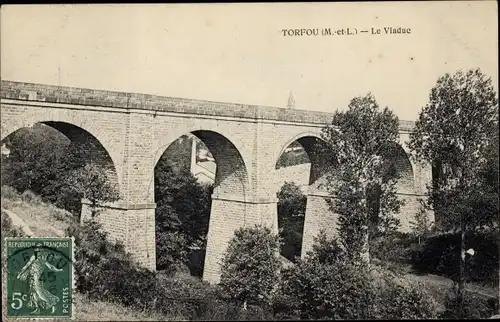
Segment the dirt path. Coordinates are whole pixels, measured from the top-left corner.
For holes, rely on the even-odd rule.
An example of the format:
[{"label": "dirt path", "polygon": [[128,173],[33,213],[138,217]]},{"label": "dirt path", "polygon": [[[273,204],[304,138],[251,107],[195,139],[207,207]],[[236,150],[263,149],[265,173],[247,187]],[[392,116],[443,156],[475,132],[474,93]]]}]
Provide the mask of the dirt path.
[{"label": "dirt path", "polygon": [[[61,230],[54,227],[50,222],[42,220],[36,220],[30,216],[24,213],[22,209],[17,209],[20,213],[10,210],[3,208],[1,210],[7,214],[11,220],[13,225],[22,229],[24,235],[30,237],[36,236],[37,237],[64,237],[65,235],[64,231]],[[26,218],[32,221],[27,222]]]}]

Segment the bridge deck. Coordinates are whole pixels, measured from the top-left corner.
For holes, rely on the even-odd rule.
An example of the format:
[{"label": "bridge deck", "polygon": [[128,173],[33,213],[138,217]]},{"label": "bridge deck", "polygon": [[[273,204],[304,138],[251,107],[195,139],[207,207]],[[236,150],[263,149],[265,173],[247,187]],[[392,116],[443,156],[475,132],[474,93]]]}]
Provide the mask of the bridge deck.
[{"label": "bridge deck", "polygon": [[[325,112],[241,104],[171,97],[137,93],[132,93],[91,89],[30,83],[2,80],[0,98],[5,99],[21,100],[80,105],[132,109],[137,109],[178,113],[218,116],[273,120],[300,123],[325,124],[330,122],[333,114]],[[413,121],[400,120],[400,130],[411,130],[414,125]]]}]

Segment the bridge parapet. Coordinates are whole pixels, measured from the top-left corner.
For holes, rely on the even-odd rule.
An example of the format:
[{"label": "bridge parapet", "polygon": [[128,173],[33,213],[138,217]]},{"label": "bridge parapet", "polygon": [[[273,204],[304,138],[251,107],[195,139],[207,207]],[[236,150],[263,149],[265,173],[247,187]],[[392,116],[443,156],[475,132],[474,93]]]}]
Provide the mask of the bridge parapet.
[{"label": "bridge parapet", "polygon": [[[0,98],[7,99],[91,106],[96,107],[106,107],[126,109],[136,109],[154,112],[165,112],[239,118],[259,120],[270,120],[299,123],[326,124],[330,122],[333,114],[325,112],[242,104],[170,97],[146,94],[90,89],[30,83],[2,80]],[[412,130],[414,122],[410,121],[400,121],[402,131]]]}]

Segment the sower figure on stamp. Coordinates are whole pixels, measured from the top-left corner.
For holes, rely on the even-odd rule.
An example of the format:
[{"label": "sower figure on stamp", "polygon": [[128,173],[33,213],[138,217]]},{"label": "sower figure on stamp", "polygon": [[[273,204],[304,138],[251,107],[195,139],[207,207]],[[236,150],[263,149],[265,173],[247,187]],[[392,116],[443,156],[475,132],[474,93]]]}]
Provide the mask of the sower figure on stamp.
[{"label": "sower figure on stamp", "polygon": [[58,269],[47,261],[48,252],[41,248],[42,244],[37,244],[33,254],[30,259],[17,275],[17,279],[28,282],[29,290],[29,300],[28,307],[35,309],[31,314],[39,313],[41,309],[47,309],[52,308],[53,311],[55,306],[59,301],[59,297],[54,295],[44,288],[40,278],[44,270],[45,266],[54,272],[59,272],[63,269]]}]

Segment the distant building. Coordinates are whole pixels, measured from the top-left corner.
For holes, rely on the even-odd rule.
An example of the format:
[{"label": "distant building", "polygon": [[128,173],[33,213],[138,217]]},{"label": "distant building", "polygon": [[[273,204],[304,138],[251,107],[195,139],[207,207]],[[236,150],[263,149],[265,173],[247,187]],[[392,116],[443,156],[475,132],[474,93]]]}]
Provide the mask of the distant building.
[{"label": "distant building", "polygon": [[197,179],[199,181],[202,183],[212,184],[215,180],[216,166],[215,162],[211,161],[202,161],[204,162],[199,162],[195,165],[194,169],[193,174]]},{"label": "distant building", "polygon": [[196,137],[192,137],[191,165],[191,173],[196,177],[198,181],[209,184],[214,183],[215,179],[216,168],[216,164],[214,159],[211,155],[209,151],[203,148],[197,149],[198,140]]},{"label": "distant building", "polygon": [[[196,177],[199,182],[204,183],[211,184],[215,182],[216,166],[215,160],[207,149],[198,147],[198,139],[194,136],[192,139],[191,164],[191,173]],[[305,194],[309,185],[310,163],[305,163],[284,167],[277,169],[278,173],[275,177],[278,179],[277,186],[280,187],[287,181],[296,183],[302,190]],[[289,147],[284,153],[288,153],[302,150],[304,149],[300,146]]]}]

